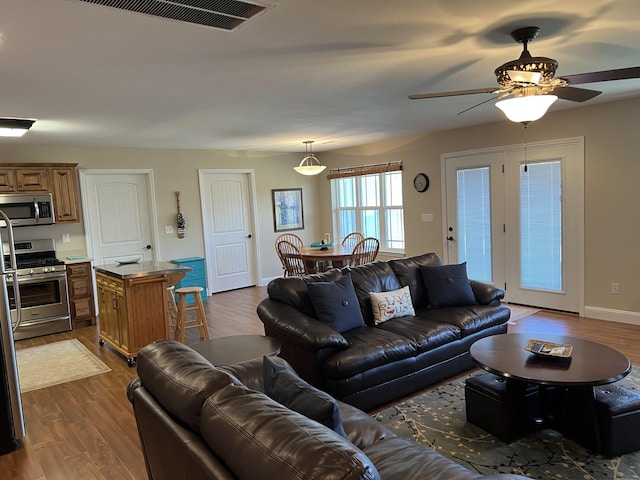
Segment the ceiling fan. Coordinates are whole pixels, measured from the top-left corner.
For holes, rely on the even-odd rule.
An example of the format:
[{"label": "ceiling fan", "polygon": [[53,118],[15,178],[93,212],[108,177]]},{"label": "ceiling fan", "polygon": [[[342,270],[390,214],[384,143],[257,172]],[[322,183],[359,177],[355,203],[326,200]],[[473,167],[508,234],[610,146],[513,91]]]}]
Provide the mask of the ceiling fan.
[{"label": "ceiling fan", "polygon": [[[511,97],[518,98],[540,96],[553,96],[550,105],[556,98],[577,102],[583,102],[600,95],[601,91],[575,87],[571,85],[617,80],[632,79],[640,78],[640,66],[619,69],[568,75],[556,78],[555,73],[559,63],[555,59],[544,57],[533,57],[528,50],[528,43],[536,37],[540,29],[534,26],[515,29],[511,34],[514,40],[523,44],[523,50],[519,58],[503,64],[494,71],[499,86],[466,90],[409,95],[409,99],[421,99],[486,93],[497,95],[489,100]],[[480,105],[486,102],[482,102],[460,113]]]}]

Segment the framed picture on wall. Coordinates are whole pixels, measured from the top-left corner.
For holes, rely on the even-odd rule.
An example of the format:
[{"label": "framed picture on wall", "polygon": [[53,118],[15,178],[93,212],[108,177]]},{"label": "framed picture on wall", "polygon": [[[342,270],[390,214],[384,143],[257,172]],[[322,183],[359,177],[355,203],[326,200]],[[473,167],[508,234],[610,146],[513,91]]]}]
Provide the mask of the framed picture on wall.
[{"label": "framed picture on wall", "polygon": [[293,189],[272,189],[272,196],[273,206],[274,228],[275,232],[304,229],[303,203],[302,200],[302,188],[297,188]]}]

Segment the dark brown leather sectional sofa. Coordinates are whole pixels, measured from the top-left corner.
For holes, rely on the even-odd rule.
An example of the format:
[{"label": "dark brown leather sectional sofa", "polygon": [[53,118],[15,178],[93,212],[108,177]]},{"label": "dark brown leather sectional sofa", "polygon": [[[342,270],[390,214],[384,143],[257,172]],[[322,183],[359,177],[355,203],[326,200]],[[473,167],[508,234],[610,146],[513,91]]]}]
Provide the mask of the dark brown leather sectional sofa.
[{"label": "dark brown leather sectional sofa", "polygon": [[[264,381],[263,358],[225,367],[215,367],[191,348],[172,340],[162,340],[146,346],[139,352],[137,365],[138,377],[131,382],[127,392],[134,410],[148,473],[149,480],[259,479],[298,480],[331,479],[438,480],[517,480],[526,478],[515,475],[482,476],[444,457],[429,447],[398,436],[371,417],[351,405],[336,401],[343,428],[343,435],[273,400],[263,393]],[[289,368],[282,359],[272,357],[272,361]]]},{"label": "dark brown leather sectional sofa", "polygon": [[[442,266],[442,261],[435,252],[422,255],[330,271],[323,274],[275,279],[268,284],[268,297],[259,304],[257,311],[267,335],[277,338],[282,344],[280,356],[288,361],[302,378],[338,399],[367,410],[429,386],[473,367],[469,354],[471,344],[481,338],[491,335],[506,333],[510,310],[500,304],[504,291],[489,284],[470,280],[475,304],[433,308],[433,293],[423,281],[422,267]],[[344,275],[350,275],[365,326],[340,332],[319,320],[309,293],[309,283],[334,282]],[[403,316],[375,325],[372,311],[371,292],[387,292],[409,286],[415,315]]]}]

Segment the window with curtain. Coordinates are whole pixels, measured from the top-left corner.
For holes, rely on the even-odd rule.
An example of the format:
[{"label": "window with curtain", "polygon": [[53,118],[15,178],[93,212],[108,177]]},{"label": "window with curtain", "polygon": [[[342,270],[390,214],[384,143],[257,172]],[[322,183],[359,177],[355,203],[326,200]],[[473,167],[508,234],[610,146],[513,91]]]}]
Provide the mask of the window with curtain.
[{"label": "window with curtain", "polygon": [[334,236],[336,241],[340,241],[351,232],[358,231],[366,237],[376,237],[380,242],[380,248],[389,251],[403,252],[405,246],[403,217],[402,174],[400,162],[390,164],[374,165],[334,170],[330,174],[333,210]]}]

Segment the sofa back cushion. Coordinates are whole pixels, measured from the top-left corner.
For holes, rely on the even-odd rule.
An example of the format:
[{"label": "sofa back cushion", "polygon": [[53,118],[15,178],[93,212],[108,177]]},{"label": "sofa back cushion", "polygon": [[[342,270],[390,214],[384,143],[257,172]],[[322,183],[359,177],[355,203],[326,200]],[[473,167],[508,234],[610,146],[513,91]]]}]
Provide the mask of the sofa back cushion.
[{"label": "sofa back cushion", "polygon": [[388,262],[391,268],[395,274],[401,286],[409,286],[410,292],[414,307],[417,310],[422,308],[426,308],[429,304],[428,296],[419,269],[422,266],[437,265],[443,265],[442,259],[435,253],[427,253],[418,256],[407,258],[393,259]]},{"label": "sofa back cushion", "polygon": [[371,326],[375,325],[370,295],[371,292],[383,292],[396,290],[402,287],[396,277],[388,262],[377,261],[368,264],[352,267],[348,267],[342,270],[350,273],[365,324]]},{"label": "sofa back cushion", "polygon": [[287,408],[260,392],[250,390],[243,386],[230,385],[210,396],[205,402],[202,413],[202,435],[209,446],[230,468],[239,479],[252,480],[260,478],[285,480],[292,479],[380,479],[375,467],[365,454],[347,440],[335,432],[304,416]]},{"label": "sofa back cushion", "polygon": [[334,281],[342,277],[342,273],[338,270],[333,270],[320,274],[307,275],[302,277],[293,277],[277,278],[268,283],[267,291],[269,298],[291,306],[309,316],[314,317],[315,312],[308,293],[307,282],[329,282]]},{"label": "sofa back cushion", "polygon": [[196,432],[200,432],[200,415],[205,399],[214,392],[227,385],[241,383],[232,375],[214,367],[206,359],[189,347],[174,340],[159,340],[142,348],[138,353],[137,362],[137,373],[144,388],[176,419]]}]

